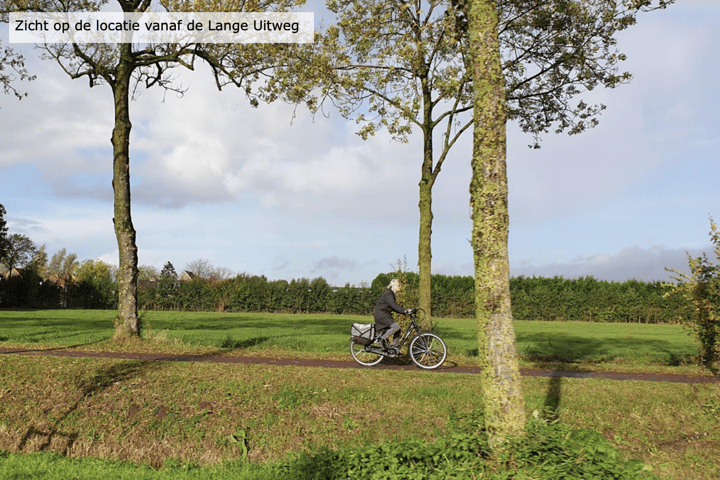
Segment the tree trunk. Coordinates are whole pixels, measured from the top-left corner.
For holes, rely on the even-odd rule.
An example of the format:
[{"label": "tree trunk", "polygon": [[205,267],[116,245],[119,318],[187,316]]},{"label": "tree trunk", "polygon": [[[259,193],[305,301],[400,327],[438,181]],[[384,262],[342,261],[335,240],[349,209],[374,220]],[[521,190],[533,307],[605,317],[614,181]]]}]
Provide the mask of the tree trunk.
[{"label": "tree trunk", "polygon": [[474,72],[474,131],[471,185],[470,189],[473,224],[471,241],[474,254],[476,289],[475,297],[481,374],[481,382],[485,413],[485,423],[491,447],[496,448],[502,445],[509,435],[523,435],[525,426],[524,400],[522,395],[510,300],[508,249],[508,193],[506,163],[506,120],[504,84],[500,60],[498,33],[498,18],[495,0],[470,0],[469,17],[469,31]]},{"label": "tree trunk", "polygon": [[119,45],[123,51],[117,70],[117,76],[112,86],[115,106],[115,124],[112,135],[113,157],[114,225],[119,251],[118,290],[119,299],[118,314],[115,324],[115,338],[121,338],[140,335],[140,329],[137,308],[138,257],[136,241],[136,232],[133,226],[131,215],[131,202],[129,160],[129,145],[131,126],[129,111],[129,93],[132,70],[129,61],[123,61],[123,56],[128,55],[131,44]]},{"label": "tree trunk", "polygon": [[419,185],[419,227],[418,260],[419,274],[418,297],[419,307],[425,311],[426,315],[421,326],[423,330],[429,331],[432,325],[431,270],[432,251],[431,244],[433,215],[432,210],[432,190],[436,176],[433,171],[433,140],[432,135],[433,131],[432,118],[432,93],[426,76],[422,81],[423,89],[423,160],[421,172],[421,179]]},{"label": "tree trunk", "polygon": [[[427,175],[423,168],[423,175],[419,187],[419,204],[420,218],[418,252],[419,279],[418,292],[419,307],[423,309],[427,315],[421,327],[425,330],[429,330],[431,325],[431,309],[432,305],[431,294],[431,261],[432,255],[431,246],[432,224],[433,219],[432,206],[432,177]],[[432,159],[432,149],[429,154]]]}]

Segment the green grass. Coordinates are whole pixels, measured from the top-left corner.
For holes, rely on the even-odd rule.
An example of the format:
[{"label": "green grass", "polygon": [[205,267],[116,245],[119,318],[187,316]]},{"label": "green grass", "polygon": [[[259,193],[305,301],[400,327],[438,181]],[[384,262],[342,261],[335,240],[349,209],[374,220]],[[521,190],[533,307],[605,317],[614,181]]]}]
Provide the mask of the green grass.
[{"label": "green grass", "polygon": [[266,468],[248,463],[236,462],[200,467],[192,465],[177,465],[176,462],[169,461],[159,469],[146,464],[139,464],[114,460],[106,460],[87,458],[70,458],[55,452],[42,452],[33,454],[0,454],[0,477],[5,480],[48,479],[96,480],[100,478],[115,480],[154,480],[167,479],[204,480],[210,478],[217,480],[259,480],[263,478],[273,478],[266,475]]},{"label": "green grass", "polygon": [[[477,429],[482,423],[481,403],[476,376],[418,371],[346,370],[260,365],[146,362],[108,359],[2,355],[0,359],[0,451],[19,453],[59,452],[65,457],[0,455],[0,478],[93,478],[82,473],[84,468],[92,472],[99,458],[112,460],[102,468],[120,470],[107,478],[124,478],[139,468],[138,478],[196,478],[194,472],[210,467],[210,471],[256,469],[248,478],[263,478],[258,472],[273,472],[273,465],[290,465],[299,453],[313,466],[313,454],[368,447],[364,454],[373,455],[372,445],[383,446],[397,453],[411,442],[413,449]],[[697,385],[523,377],[527,415],[577,428],[599,431],[622,456],[623,461],[634,457],[651,465],[657,477],[671,479],[717,479],[720,475],[717,453],[720,442],[720,385]],[[13,477],[8,473],[32,469],[62,472],[65,465],[73,475],[62,473]],[[86,464],[75,457],[95,458]],[[134,465],[118,464],[117,460],[131,461]]]},{"label": "green grass", "polygon": [[113,319],[118,313],[114,311],[82,310],[0,310],[0,343],[47,344],[64,346],[89,344],[101,341],[113,335]]},{"label": "green grass", "polygon": [[[435,443],[476,441],[463,436],[482,425],[480,388],[475,376],[421,371],[351,370],[230,364],[146,362],[111,359],[0,355],[0,453],[0,478],[97,478],[100,471],[107,478],[277,478],[280,472],[292,479],[325,468],[332,470],[349,458],[385,459],[415,465],[402,451],[431,456]],[[720,386],[601,380],[523,377],[527,418],[600,432],[620,454],[620,464],[634,457],[648,463],[660,479],[720,479]],[[67,347],[90,350],[134,349],[139,351],[214,352],[236,355],[306,356],[350,359],[347,344],[350,323],[370,318],[323,315],[297,315],[146,312],[147,341],[119,346],[110,340],[115,311],[0,311],[0,346]],[[560,368],[615,369],[676,373],[701,372],[677,365],[697,354],[693,339],[679,326],[537,322],[515,322],[519,350],[526,366],[552,364]],[[574,435],[548,429],[515,449],[525,455],[505,460],[480,456],[484,466],[453,462],[430,466],[447,477],[460,478],[463,467],[478,472],[487,466],[486,479],[523,464],[538,451],[571,453],[553,465],[522,467],[516,478],[544,478],[532,469],[560,469],[578,464],[591,467],[587,452],[543,442],[567,441]],[[453,363],[476,363],[474,322],[466,320],[438,319],[438,331],[447,342]],[[614,465],[608,449],[600,445],[592,451],[609,453],[602,462]]]},{"label": "green grass", "polygon": [[[698,351],[696,341],[679,325],[616,324],[577,322],[515,321],[517,348],[525,366],[563,364],[568,368],[662,371],[664,367],[676,367],[690,364]],[[347,344],[351,322],[372,322],[370,317],[354,316],[233,313],[146,312],[141,315],[145,323],[144,336],[164,340],[167,346],[243,351],[258,354],[269,351],[348,357]],[[48,310],[44,311],[0,311],[0,344],[59,346],[83,346],[87,349],[104,349],[113,334],[114,311],[80,310]],[[475,363],[477,354],[477,333],[474,321],[466,319],[435,319],[436,330],[446,341],[449,351],[449,360],[461,364]]]},{"label": "green grass", "polygon": [[678,366],[691,362],[698,352],[697,344],[682,326],[675,325],[613,324],[578,322],[516,322],[518,351],[523,358],[530,360],[570,363],[590,363],[633,364],[643,366],[655,365]]}]

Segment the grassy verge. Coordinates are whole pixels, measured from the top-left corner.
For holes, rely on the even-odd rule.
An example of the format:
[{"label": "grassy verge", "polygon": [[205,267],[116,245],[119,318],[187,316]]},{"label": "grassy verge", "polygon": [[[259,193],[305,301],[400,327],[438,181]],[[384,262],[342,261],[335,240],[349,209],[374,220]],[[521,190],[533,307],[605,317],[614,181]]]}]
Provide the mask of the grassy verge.
[{"label": "grassy verge", "polygon": [[[420,371],[344,370],[260,365],[194,364],[44,357],[5,356],[0,358],[0,450],[15,453],[54,451],[66,456],[131,461],[149,468],[229,465],[241,459],[243,465],[267,466],[288,460],[288,452],[308,454],[365,445],[390,445],[410,439],[430,443],[462,431],[472,431],[480,423],[478,385],[474,376]],[[625,459],[638,458],[650,464],[658,477],[672,479],[712,479],[720,477],[717,453],[720,443],[720,385],[689,385],[549,378],[523,378],[529,419],[536,410],[540,419],[601,432]],[[14,457],[5,457],[0,464],[17,461]]]}]

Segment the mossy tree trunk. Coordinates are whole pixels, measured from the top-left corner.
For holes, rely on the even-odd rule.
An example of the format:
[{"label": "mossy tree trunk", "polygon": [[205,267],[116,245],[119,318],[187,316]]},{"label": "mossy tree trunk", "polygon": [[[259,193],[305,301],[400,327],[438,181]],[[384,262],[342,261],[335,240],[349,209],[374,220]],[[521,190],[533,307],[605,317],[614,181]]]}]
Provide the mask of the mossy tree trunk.
[{"label": "mossy tree trunk", "polygon": [[508,436],[524,434],[525,425],[524,400],[522,395],[509,288],[508,235],[509,224],[506,161],[506,120],[504,83],[500,58],[497,6],[495,0],[469,0],[469,31],[474,73],[474,131],[471,185],[470,189],[473,225],[471,241],[474,254],[476,287],[475,298],[481,373],[481,386],[484,399],[485,423],[492,448],[500,447]]},{"label": "mossy tree trunk", "polygon": [[419,220],[418,263],[419,272],[418,301],[419,307],[425,311],[426,316],[421,327],[428,332],[431,328],[432,306],[431,289],[432,235],[433,214],[432,209],[432,189],[438,172],[433,172],[433,140],[432,99],[428,79],[424,78],[422,83],[423,87],[423,121],[422,125],[423,141],[423,159],[421,171],[421,179],[419,185]]},{"label": "mossy tree trunk", "polygon": [[418,250],[419,266],[418,305],[428,314],[422,326],[423,330],[430,330],[432,301],[431,298],[431,267],[432,251],[431,244],[433,213],[432,212],[432,191],[431,180],[423,177],[419,186],[419,199],[420,221]]},{"label": "mossy tree trunk", "polygon": [[115,323],[115,337],[139,336],[140,332],[137,305],[138,253],[136,242],[136,235],[131,216],[131,197],[129,158],[129,147],[131,127],[129,112],[129,91],[134,66],[129,59],[131,44],[120,44],[121,55],[117,70],[117,75],[111,85],[113,91],[115,111],[115,124],[112,135],[113,155],[114,226],[119,252],[118,287],[118,316]]}]

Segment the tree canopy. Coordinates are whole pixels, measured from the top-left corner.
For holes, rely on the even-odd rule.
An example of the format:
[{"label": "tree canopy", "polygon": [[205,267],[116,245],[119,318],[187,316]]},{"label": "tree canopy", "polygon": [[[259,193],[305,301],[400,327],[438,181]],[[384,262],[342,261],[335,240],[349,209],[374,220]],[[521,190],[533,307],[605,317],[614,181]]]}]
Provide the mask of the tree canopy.
[{"label": "tree canopy", "polygon": [[610,88],[629,82],[633,76],[628,72],[620,72],[619,65],[626,57],[617,46],[616,34],[636,23],[638,13],[664,8],[676,0],[498,0],[497,5],[499,16],[498,32],[505,85],[507,116],[510,121],[517,121],[523,131],[533,136],[532,146],[537,148],[542,134],[549,132],[577,134],[597,125],[599,116],[606,106],[602,104],[590,105],[581,100],[575,102],[574,97],[600,86]]},{"label": "tree canopy", "polygon": [[[426,323],[431,319],[430,284],[432,213],[432,187],[451,148],[472,123],[470,79],[466,65],[466,51],[458,46],[455,20],[448,16],[444,0],[402,2],[398,0],[329,0],[326,5],[338,21],[316,35],[316,44],[296,48],[294,52],[299,60],[278,72],[269,84],[277,89],[273,92],[293,102],[304,100],[314,112],[322,111],[327,101],[337,106],[342,116],[356,121],[360,126],[358,133],[365,140],[383,127],[397,140],[406,142],[414,126],[419,128],[423,136],[419,182],[419,200],[420,220],[418,250],[418,261],[420,272],[419,305],[428,314]],[[444,132],[440,146],[436,148],[434,133],[438,127]]]},{"label": "tree canopy", "polygon": [[30,238],[21,234],[16,233],[11,235],[7,238],[7,246],[4,254],[0,257],[0,261],[6,269],[11,270],[18,267],[22,268],[27,266],[32,260],[36,252],[36,247]]},{"label": "tree canopy", "polygon": [[67,280],[71,279],[74,271],[78,264],[77,257],[79,256],[75,253],[69,253],[68,255],[66,248],[62,248],[52,256],[49,263],[48,262],[47,271],[48,275],[53,275]]},{"label": "tree canopy", "polygon": [[174,280],[177,278],[177,274],[174,267],[172,263],[168,261],[163,267],[163,268],[160,273],[161,278],[168,278]]}]

